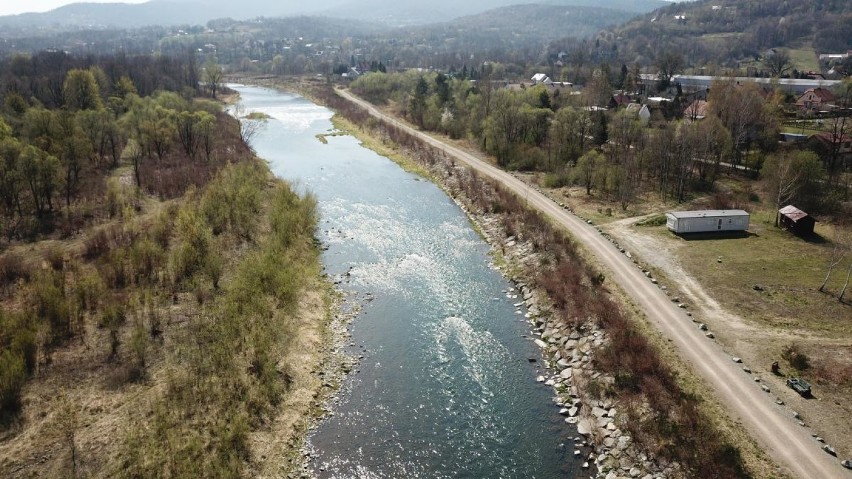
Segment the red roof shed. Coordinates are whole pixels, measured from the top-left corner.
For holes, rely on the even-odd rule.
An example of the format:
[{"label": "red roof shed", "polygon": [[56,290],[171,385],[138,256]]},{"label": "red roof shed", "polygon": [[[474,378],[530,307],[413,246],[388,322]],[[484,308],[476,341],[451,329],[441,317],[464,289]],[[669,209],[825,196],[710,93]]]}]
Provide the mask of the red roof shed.
[{"label": "red roof shed", "polygon": [[788,230],[799,236],[804,236],[813,234],[816,220],[805,212],[792,205],[789,205],[779,210],[780,218],[780,222],[783,227]]}]

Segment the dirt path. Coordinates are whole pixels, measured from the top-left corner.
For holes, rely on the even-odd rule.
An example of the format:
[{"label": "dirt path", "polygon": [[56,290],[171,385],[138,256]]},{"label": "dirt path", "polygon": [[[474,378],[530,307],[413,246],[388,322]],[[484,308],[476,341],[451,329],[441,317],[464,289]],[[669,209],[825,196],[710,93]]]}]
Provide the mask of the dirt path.
[{"label": "dirt path", "polygon": [[804,478],[831,478],[852,477],[850,473],[842,468],[837,460],[819,449],[819,443],[812,439],[808,429],[800,427],[786,411],[772,402],[774,397],[764,391],[713,341],[707,338],[679,308],[628,259],[594,228],[565,210],[536,190],[510,174],[493,166],[481,158],[441,141],[381,112],[370,104],[346,91],[337,90],[341,96],[361,106],[371,114],[419,138],[479,172],[502,183],[537,209],[568,230],[603,265],[611,271],[610,277],[629,295],[656,327],[677,346],[682,356],[712,387],[722,401],[773,459],[796,476]]},{"label": "dirt path", "polygon": [[[699,317],[712,318],[716,329],[725,331],[733,337],[747,337],[753,341],[758,337],[789,341],[807,339],[813,337],[814,333],[807,331],[775,331],[749,324],[743,317],[732,313],[726,309],[704,289],[694,276],[685,270],[676,258],[676,247],[633,228],[634,224],[642,219],[633,217],[611,222],[602,227],[603,230],[617,239],[621,246],[637,255],[651,267],[664,272],[669,282],[675,285],[686,301],[690,303]],[[823,337],[818,337],[820,344],[847,345],[849,341],[845,339],[834,339]]]}]

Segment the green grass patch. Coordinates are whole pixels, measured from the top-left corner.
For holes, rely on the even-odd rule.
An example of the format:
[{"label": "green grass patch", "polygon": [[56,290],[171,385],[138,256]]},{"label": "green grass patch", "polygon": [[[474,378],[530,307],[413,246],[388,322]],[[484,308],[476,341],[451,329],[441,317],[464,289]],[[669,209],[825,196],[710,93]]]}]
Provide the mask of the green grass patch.
[{"label": "green grass patch", "polygon": [[[843,321],[849,314],[849,306],[838,302],[836,296],[818,291],[826,275],[828,261],[832,251],[835,232],[831,225],[818,222],[816,230],[818,236],[807,240],[795,236],[774,226],[774,212],[767,210],[759,210],[752,213],[749,236],[742,238],[715,238],[687,241],[676,252],[687,271],[696,277],[728,309],[769,327],[798,331],[808,331],[843,338],[852,337],[847,321]],[[827,284],[827,292],[838,292],[842,287],[844,274],[852,259],[847,257],[837,268]],[[755,291],[754,285],[760,285],[765,291]]]},{"label": "green grass patch", "polygon": [[636,223],[636,226],[653,227],[662,226],[667,223],[667,218],[665,214],[661,214],[659,215],[655,215],[643,220]]},{"label": "green grass patch", "polygon": [[265,113],[257,111],[254,111],[245,116],[244,119],[251,120],[255,120],[264,121],[270,119],[272,117]]},{"label": "green grass patch", "polygon": [[819,72],[821,70],[819,64],[818,57],[814,49],[809,46],[803,46],[803,47],[788,50],[791,60],[795,68],[800,71],[815,71]]},{"label": "green grass patch", "polygon": [[807,127],[803,127],[791,126],[783,126],[782,131],[783,133],[798,134],[809,135],[807,136],[823,133],[823,130],[814,128]]},{"label": "green grass patch", "polygon": [[348,133],[337,129],[333,129],[328,133],[321,133],[314,136],[320,141],[320,142],[324,144],[328,144],[328,137],[344,136],[350,133]]}]

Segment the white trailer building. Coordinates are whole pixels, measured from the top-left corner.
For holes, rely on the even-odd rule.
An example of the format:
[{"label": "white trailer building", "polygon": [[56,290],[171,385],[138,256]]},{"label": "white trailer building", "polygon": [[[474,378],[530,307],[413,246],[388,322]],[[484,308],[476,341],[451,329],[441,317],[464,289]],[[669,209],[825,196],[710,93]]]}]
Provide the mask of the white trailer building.
[{"label": "white trailer building", "polygon": [[748,229],[750,216],[746,211],[740,210],[703,210],[699,211],[688,211],[672,212],[666,213],[668,229],[678,234],[724,231],[744,231]]}]

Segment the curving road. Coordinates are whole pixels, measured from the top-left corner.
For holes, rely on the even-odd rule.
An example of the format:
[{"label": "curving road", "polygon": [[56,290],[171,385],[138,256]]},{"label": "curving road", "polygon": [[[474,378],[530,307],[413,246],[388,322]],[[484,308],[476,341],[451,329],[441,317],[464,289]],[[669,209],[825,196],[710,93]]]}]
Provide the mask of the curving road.
[{"label": "curving road", "polygon": [[808,479],[817,478],[835,479],[852,477],[839,463],[837,459],[822,451],[818,442],[811,437],[809,429],[800,426],[787,409],[774,403],[774,396],[765,392],[713,340],[707,338],[686,315],[625,256],[620,252],[592,226],[565,210],[536,190],[510,174],[493,166],[481,158],[432,137],[380,111],[372,105],[347,91],[337,90],[339,95],[367,110],[370,114],[412,134],[479,172],[502,183],[537,209],[565,228],[612,273],[607,275],[631,297],[649,319],[678,349],[681,355],[712,388],[729,411],[767,452],[774,461],[795,476]]}]

